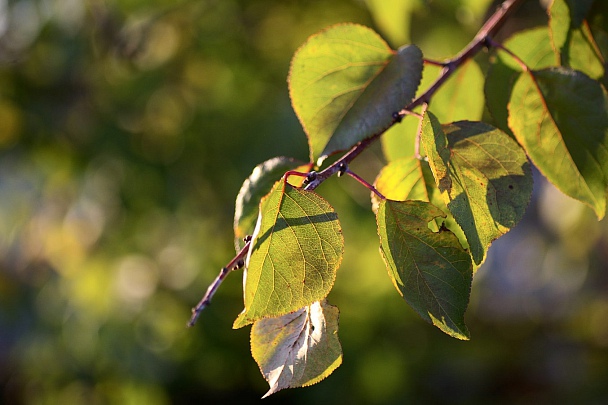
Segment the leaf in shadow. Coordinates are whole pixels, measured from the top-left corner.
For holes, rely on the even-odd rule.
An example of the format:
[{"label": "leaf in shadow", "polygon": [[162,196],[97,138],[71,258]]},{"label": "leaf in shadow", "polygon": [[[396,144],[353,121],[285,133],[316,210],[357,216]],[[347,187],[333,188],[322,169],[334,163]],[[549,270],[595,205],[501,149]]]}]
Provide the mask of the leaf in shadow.
[{"label": "leaf in shadow", "polygon": [[451,336],[465,340],[469,340],[469,333],[464,321],[464,314],[468,304],[473,274],[471,258],[463,248],[455,235],[450,231],[442,227],[436,233],[429,229],[428,223],[439,217],[445,216],[441,210],[429,203],[418,201],[402,201],[382,200],[379,205],[377,215],[378,234],[380,239],[380,250],[394,285],[408,303],[421,317]]}]

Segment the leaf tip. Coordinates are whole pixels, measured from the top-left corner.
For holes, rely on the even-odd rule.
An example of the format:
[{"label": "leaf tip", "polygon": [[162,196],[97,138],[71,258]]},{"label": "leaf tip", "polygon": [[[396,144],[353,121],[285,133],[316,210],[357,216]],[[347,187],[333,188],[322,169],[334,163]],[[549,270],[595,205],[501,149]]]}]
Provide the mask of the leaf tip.
[{"label": "leaf tip", "polygon": [[233,323],[232,329],[239,329],[252,323],[254,322],[248,317],[247,318],[246,310],[243,310],[238,316]]}]

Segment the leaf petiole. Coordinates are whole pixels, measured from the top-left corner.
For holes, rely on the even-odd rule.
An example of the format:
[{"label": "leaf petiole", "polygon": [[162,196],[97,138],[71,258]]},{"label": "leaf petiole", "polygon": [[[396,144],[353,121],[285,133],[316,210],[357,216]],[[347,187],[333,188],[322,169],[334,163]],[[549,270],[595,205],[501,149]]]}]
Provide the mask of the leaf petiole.
[{"label": "leaf petiole", "polygon": [[488,36],[485,40],[488,45],[496,48],[503,51],[512,57],[522,69],[525,72],[529,71],[530,69],[526,63],[514,53],[500,43],[495,41],[490,37]]},{"label": "leaf petiole", "polygon": [[286,172],[283,176],[283,181],[287,184],[288,182],[288,178],[291,176],[305,177],[304,183],[304,186],[312,181],[316,179],[316,173],[317,172],[313,171],[306,173],[297,171],[293,171],[291,170]]},{"label": "leaf petiole", "polygon": [[347,174],[352,177],[371,191],[375,193],[381,200],[386,200],[386,197],[379,192],[375,187],[359,176],[355,173],[351,171],[345,163],[341,163],[339,167],[338,178],[345,174]]}]

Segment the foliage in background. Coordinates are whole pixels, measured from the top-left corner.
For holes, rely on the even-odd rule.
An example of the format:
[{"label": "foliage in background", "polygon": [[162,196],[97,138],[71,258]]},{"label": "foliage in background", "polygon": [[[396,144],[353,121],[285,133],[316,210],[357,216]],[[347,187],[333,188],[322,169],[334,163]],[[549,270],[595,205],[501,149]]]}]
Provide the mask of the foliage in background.
[{"label": "foliage in background", "polygon": [[[239,314],[242,284],[238,277],[229,278],[196,329],[184,329],[189,309],[231,254],[233,203],[242,181],[256,164],[280,153],[307,161],[307,144],[289,102],[285,79],[292,53],[310,34],[334,23],[352,21],[382,29],[384,23],[361,2],[208,1],[204,2],[120,1],[21,0],[1,1],[0,138],[0,383],[4,403],[171,403],[232,401],[253,402],[264,388],[255,362],[249,360],[247,331],[232,331],[228,314]],[[467,321],[476,345],[463,345],[421,325],[399,299],[384,272],[377,244],[368,242],[377,227],[369,213],[368,191],[345,180],[331,180],[320,191],[339,213],[347,248],[329,300],[340,308],[340,333],[345,359],[330,383],[276,395],[277,400],[305,404],[318,397],[355,403],[385,403],[408,400],[446,402],[441,393],[449,389],[455,402],[522,401],[591,400],[605,397],[608,300],[606,296],[606,226],[594,220],[590,211],[560,194],[537,178],[532,208],[522,224],[494,245],[483,267],[477,271]],[[385,35],[396,48],[409,36],[429,58],[453,56],[475,33],[489,4],[485,1],[415,3],[410,33]],[[519,27],[541,24],[544,12],[531,0],[512,21]],[[351,168],[369,179],[385,162],[379,147],[366,152],[365,166]],[[482,54],[475,60],[483,67],[488,62]]]}]

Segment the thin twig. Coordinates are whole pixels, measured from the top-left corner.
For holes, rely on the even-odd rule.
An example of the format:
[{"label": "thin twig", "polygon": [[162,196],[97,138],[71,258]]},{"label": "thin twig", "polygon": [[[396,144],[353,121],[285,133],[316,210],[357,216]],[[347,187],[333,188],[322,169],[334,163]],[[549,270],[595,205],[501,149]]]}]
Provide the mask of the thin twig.
[{"label": "thin twig", "polygon": [[240,268],[251,246],[251,241],[249,238],[243,247],[229,263],[221,269],[219,274],[208,288],[205,294],[198,304],[192,310],[192,314],[191,318],[187,324],[188,327],[192,327],[196,322],[201,313],[210,303],[213,296],[227,275],[236,268]]},{"label": "thin twig", "polygon": [[500,43],[496,42],[492,38],[488,37],[487,40],[489,45],[490,45],[505,52],[509,55],[517,62],[524,72],[526,72],[530,70],[530,69],[526,63],[519,57],[510,50]]}]

